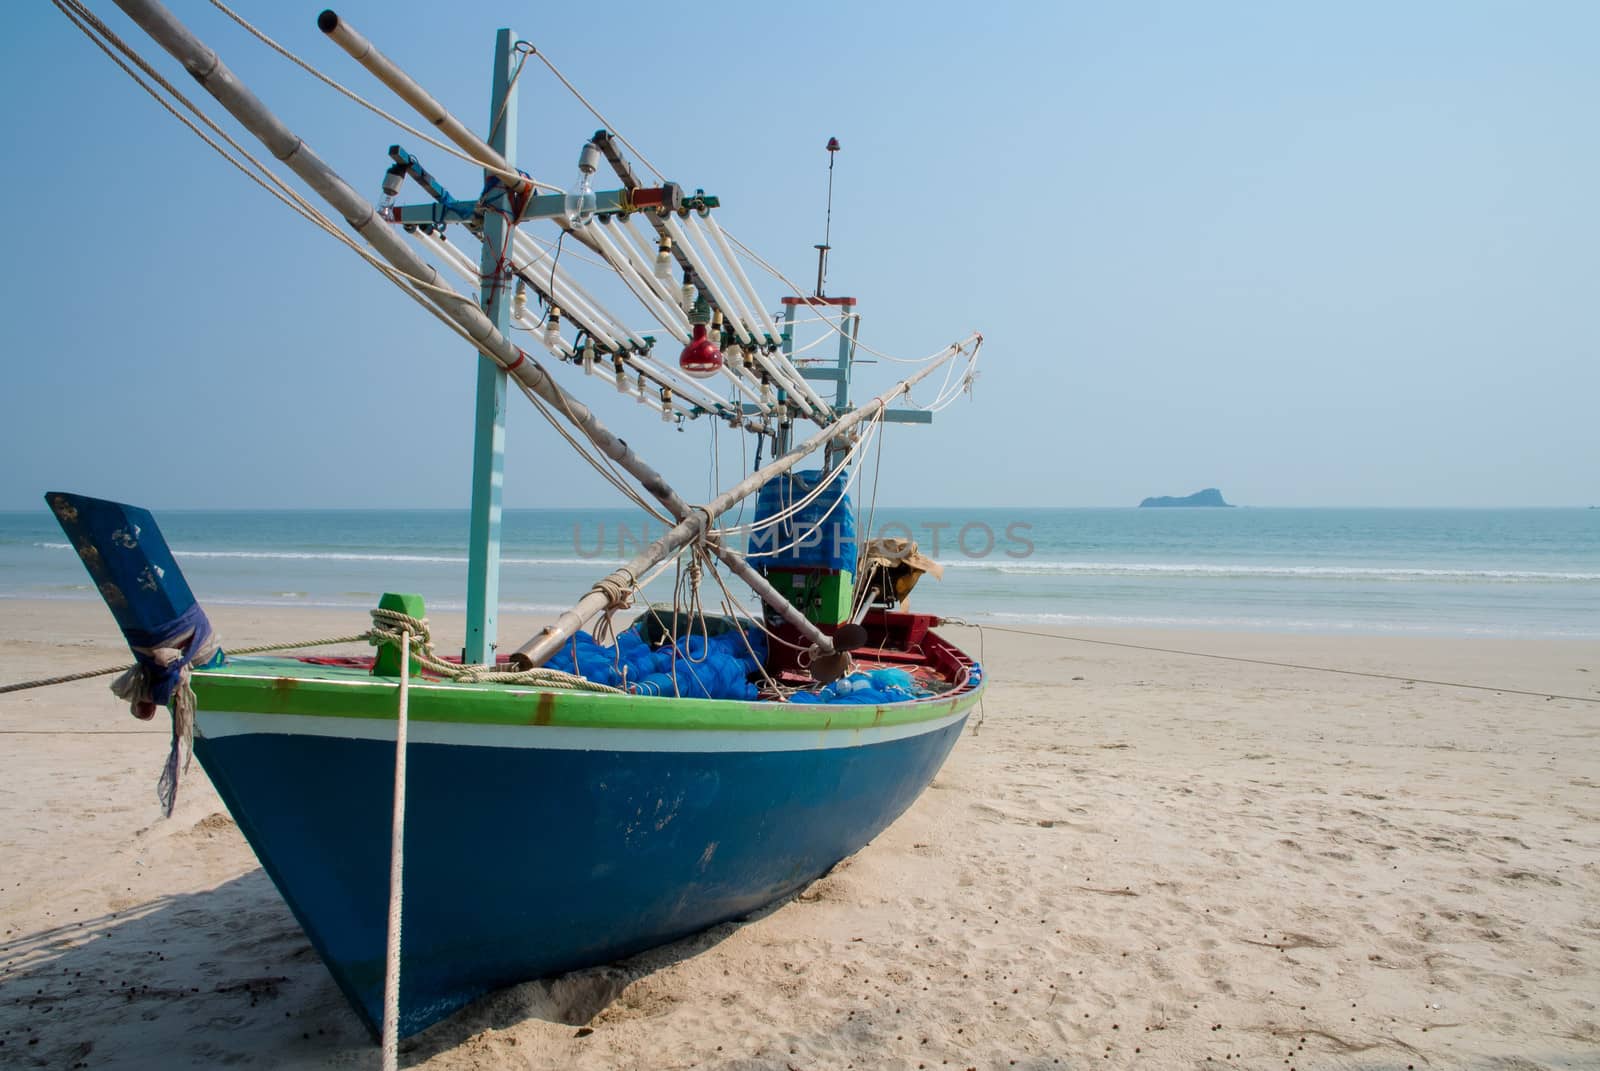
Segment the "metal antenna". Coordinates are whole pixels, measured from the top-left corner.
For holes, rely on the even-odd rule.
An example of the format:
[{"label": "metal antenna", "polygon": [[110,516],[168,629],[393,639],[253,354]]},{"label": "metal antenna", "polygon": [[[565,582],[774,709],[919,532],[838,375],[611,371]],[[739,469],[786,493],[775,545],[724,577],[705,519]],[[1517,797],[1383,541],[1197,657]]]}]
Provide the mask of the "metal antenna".
[{"label": "metal antenna", "polygon": [[815,297],[824,297],[824,285],[826,269],[827,254],[831,247],[829,243],[831,238],[831,205],[835,156],[841,147],[836,137],[830,137],[826,146],[829,157],[828,180],[827,211],[825,223],[825,243],[814,246],[819,252],[819,262]]}]

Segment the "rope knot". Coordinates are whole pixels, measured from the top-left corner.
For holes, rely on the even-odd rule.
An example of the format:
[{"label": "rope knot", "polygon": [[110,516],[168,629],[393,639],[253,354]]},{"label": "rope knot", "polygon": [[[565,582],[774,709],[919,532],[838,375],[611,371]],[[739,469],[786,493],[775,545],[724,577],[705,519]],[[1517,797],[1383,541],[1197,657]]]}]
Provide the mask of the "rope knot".
[{"label": "rope knot", "polygon": [[366,637],[372,646],[381,646],[385,643],[393,643],[397,646],[402,646],[402,634],[409,634],[411,648],[416,651],[431,652],[433,642],[427,618],[417,618],[403,612],[381,608],[376,608],[370,611],[373,627]]},{"label": "rope knot", "polygon": [[608,613],[632,607],[634,590],[636,585],[634,580],[624,569],[618,571],[601,579],[594,584],[592,589],[606,597],[608,604]]}]

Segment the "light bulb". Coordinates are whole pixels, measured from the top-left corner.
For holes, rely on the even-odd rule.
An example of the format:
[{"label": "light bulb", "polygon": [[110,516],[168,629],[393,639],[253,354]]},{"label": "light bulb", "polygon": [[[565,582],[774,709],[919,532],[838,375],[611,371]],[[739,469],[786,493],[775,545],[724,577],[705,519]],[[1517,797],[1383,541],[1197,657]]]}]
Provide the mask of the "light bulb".
[{"label": "light bulb", "polygon": [[597,206],[597,200],[591,186],[591,177],[586,173],[581,173],[577,187],[565,195],[565,214],[569,225],[575,229],[584,227],[591,221]]},{"label": "light bulb", "polygon": [[724,365],[737,375],[743,372],[744,362],[741,348],[736,344],[731,344],[723,351]]},{"label": "light bulb", "polygon": [[613,365],[614,373],[614,382],[618,393],[625,395],[630,394],[630,386],[620,357],[616,357]]},{"label": "light bulb", "polygon": [[716,375],[723,365],[723,358],[716,345],[707,335],[707,326],[703,323],[696,323],[693,327],[693,335],[691,340],[681,353],[679,360],[680,370],[693,378],[704,379]]},{"label": "light bulb", "polygon": [[513,318],[520,319],[524,317],[527,303],[526,284],[523,280],[518,279],[514,292],[513,305]]},{"label": "light bulb", "polygon": [[544,330],[544,341],[547,348],[553,351],[557,350],[561,342],[560,327],[560,312],[559,308],[552,306]]},{"label": "light bulb", "polygon": [[661,409],[663,422],[672,423],[674,418],[671,403],[672,398],[671,391],[664,387],[661,391]]},{"label": "light bulb", "polygon": [[398,194],[401,190],[406,172],[403,167],[396,165],[386,171],[382,184],[382,195],[378,204],[379,214],[386,219],[393,220],[393,208]]},{"label": "light bulb", "polygon": [[592,188],[592,176],[598,165],[599,151],[592,141],[586,143],[581,151],[578,166],[580,173],[576,187],[566,194],[564,207],[567,221],[574,229],[586,226],[592,219],[597,207],[597,199]]},{"label": "light bulb", "polygon": [[695,304],[695,288],[687,272],[685,272],[680,294],[679,303],[685,313],[691,312]]},{"label": "light bulb", "polygon": [[663,236],[660,241],[654,263],[654,276],[663,283],[670,285],[673,277],[674,259],[671,252],[672,238]]},{"label": "light bulb", "polygon": [[648,404],[648,386],[646,378],[643,372],[639,372],[637,383],[637,401],[642,405]]}]

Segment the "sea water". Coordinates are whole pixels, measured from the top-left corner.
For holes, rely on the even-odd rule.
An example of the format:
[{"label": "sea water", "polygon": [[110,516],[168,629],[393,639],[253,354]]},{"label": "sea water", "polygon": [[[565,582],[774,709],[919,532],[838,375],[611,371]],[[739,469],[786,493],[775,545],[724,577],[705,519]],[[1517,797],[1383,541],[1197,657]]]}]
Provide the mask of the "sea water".
[{"label": "sea water", "polygon": [[[943,580],[923,579],[909,606],[974,621],[1082,626],[1141,626],[1329,633],[1600,638],[1600,509],[933,509],[881,508],[860,513],[857,523],[880,534],[912,538],[945,566]],[[463,608],[468,523],[465,511],[173,511],[159,513],[158,521],[198,597],[205,603],[369,608],[383,591],[417,591],[436,610]],[[503,612],[546,613],[569,607],[597,579],[665,529],[623,510],[508,510],[504,519],[501,594]],[[42,503],[37,511],[0,513],[0,599],[97,599],[76,557]],[[648,590],[652,598],[671,599],[672,570]]]}]

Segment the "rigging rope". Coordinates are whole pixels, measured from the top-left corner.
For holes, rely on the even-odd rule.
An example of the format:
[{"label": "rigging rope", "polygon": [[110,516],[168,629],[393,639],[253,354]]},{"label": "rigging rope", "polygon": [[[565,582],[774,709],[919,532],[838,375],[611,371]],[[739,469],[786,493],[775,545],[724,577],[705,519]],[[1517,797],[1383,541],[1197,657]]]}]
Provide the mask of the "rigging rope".
[{"label": "rigging rope", "polygon": [[[147,61],[78,0],[51,0],[59,10],[141,88],[202,141],[245,175],[293,211],[360,256],[441,320],[455,326],[416,290],[427,289],[461,300],[466,300],[451,289],[409,275],[382,261],[345,234],[320,211],[241,145],[151,66]],[[108,41],[257,170],[252,170],[201,130],[175,108],[107,47]]]},{"label": "rigging rope", "polygon": [[[270,168],[231,137],[215,122],[179,91],[78,0],[52,0],[71,22],[87,36],[120,68],[166,110],[186,126],[209,147],[292,210],[359,255],[453,332],[498,364],[502,363],[498,357],[441,309],[424,297],[422,291],[431,291],[464,303],[469,300],[450,288],[439,285],[431,280],[413,276],[381,260],[372,252],[364,248],[335,225],[332,220],[276,175]],[[218,0],[211,0],[215,6],[264,43],[346,96],[425,141],[481,167],[480,162],[418,131],[378,108],[317,70],[269,37]],[[538,411],[558,429],[566,440],[592,465],[629,498],[656,518],[665,522],[666,518],[654,509],[621,479],[621,474],[610,457],[594,458],[553,416],[526,385],[519,381],[519,385],[535,404]],[[782,386],[785,378],[792,378],[797,401],[822,406],[795,366],[786,356],[756,354],[757,360],[773,374]],[[113,53],[107,42],[126,56],[169,95],[191,113],[232,149],[232,153],[203,131]],[[526,50],[520,47],[519,52],[538,55],[555,76],[606,126],[610,125],[547,58],[530,47]],[[100,675],[99,670],[84,674],[79,674],[10,686],[0,690],[8,691]],[[465,678],[470,670],[447,663],[435,663],[435,671]],[[521,678],[521,674],[506,675],[495,672],[482,672],[493,667],[469,667],[479,672],[477,679]],[[660,173],[625,139],[618,136],[618,140],[635,154],[647,168],[661,178]],[[723,253],[728,256],[741,281],[748,285],[736,259],[727,247],[723,245]],[[702,235],[703,251],[709,262],[716,260],[716,250]],[[854,457],[865,444],[866,437],[860,437],[847,455],[846,461]],[[551,266],[552,292],[560,248],[558,242]],[[508,178],[525,179],[523,174],[487,168]],[[763,310],[758,309],[760,322],[751,326],[770,326]],[[723,234],[713,223],[708,224],[720,244]],[[724,278],[732,293],[738,294],[730,279]],[[770,271],[775,271],[764,260],[754,258]],[[508,227],[508,241],[517,231]],[[601,460],[611,471],[609,475],[602,469]],[[749,253],[750,251],[735,239],[734,243]],[[282,645],[280,649],[303,645]],[[686,249],[691,248],[689,243],[683,242]],[[526,358],[526,354],[521,354],[519,361]],[[819,412],[828,412],[823,405]],[[519,60],[518,75],[523,61]],[[563,397],[563,407],[568,408]]]},{"label": "rigging rope", "polygon": [[[306,72],[332,88],[366,109],[372,112],[388,122],[426,142],[453,155],[477,166],[482,166],[487,171],[498,174],[503,178],[519,181],[525,179],[536,186],[547,191],[558,192],[562,191],[562,187],[554,186],[545,183],[541,183],[518,171],[509,171],[485,165],[474,157],[459,149],[435,138],[413,126],[409,125],[375,104],[336,80],[325,74],[319,69],[295,54],[265,32],[257,27],[220,0],[211,0],[211,4],[233,21],[270,48]],[[517,68],[512,76],[512,82],[522,74],[523,65],[530,54],[538,57],[540,62],[550,70],[550,74],[554,75],[566,89],[583,106],[609,131],[613,137],[637,157],[639,162],[645,165],[646,170],[650,170],[659,181],[666,181],[666,176],[659,171],[632,142],[616,130],[609,120],[576,88],[545,54],[529,42],[518,40],[517,45],[518,57]],[[764,259],[757,255],[752,250],[730,234],[717,227],[718,239],[726,239],[745,253],[764,269],[772,274],[797,295],[803,295],[803,289],[793,282]],[[888,354],[861,343],[859,343],[859,339],[854,339],[854,344],[865,351],[875,355],[881,359],[899,363],[923,363],[916,360],[908,360]],[[352,246],[381,271],[391,274],[395,270],[385,264],[380,263],[359,248]],[[810,392],[803,376],[798,375],[798,371],[794,371],[800,397],[806,397]],[[842,334],[839,328],[831,322],[827,322],[830,331]],[[747,280],[742,280],[742,269],[739,269],[738,262],[734,259],[733,264],[735,271],[741,271],[741,280],[747,284]],[[504,113],[503,109],[500,115],[496,115],[496,126],[498,126]],[[765,311],[757,310],[758,314],[765,316]],[[707,242],[707,254],[711,251]],[[778,360],[775,354],[772,360]],[[922,361],[931,360],[931,356]],[[60,0],[55,0],[59,7]],[[976,362],[976,354],[974,354],[974,362]],[[816,400],[813,395],[810,400]],[[340,234],[341,239],[345,236]],[[428,283],[421,283],[422,286]]]},{"label": "rigging rope", "polygon": [[[457,157],[507,179],[518,181],[525,179],[540,188],[554,192],[562,192],[560,187],[539,182],[520,172],[501,169],[483,164],[475,158],[413,127],[349,89],[294,53],[219,0],[210,0],[214,6],[263,43],[316,78],[361,106],[425,142]],[[519,78],[528,55],[535,55],[584,107],[608,129],[616,140],[627,148],[662,182],[664,177],[628,139],[612,130],[609,122],[555,66],[548,58],[529,42],[518,41],[515,46],[520,58],[511,80],[512,84]],[[504,115],[504,103],[495,120],[496,129]],[[800,377],[795,375],[803,395],[807,389]],[[373,261],[382,270],[393,270]]]},{"label": "rigging rope", "polygon": [[532,52],[586,109],[595,117],[614,139],[626,147],[661,183],[666,181],[664,174],[650,163],[638,149],[622,135],[615,128],[554,65],[545,54],[536,48],[532,48]]},{"label": "rigging rope", "polygon": [[[212,4],[256,38],[322,82],[361,106],[417,138],[443,151],[512,182],[526,181],[541,189],[551,192],[564,192],[562,188],[540,182],[518,171],[503,169],[486,164],[461,150],[410,125],[341,84],[292,52],[219,0],[211,0]],[[520,75],[520,63],[516,74]]]},{"label": "rigging rope", "polygon": [[[719,533],[726,535],[748,534],[767,529],[790,519],[808,506],[824,493],[840,472],[844,471],[882,429],[885,409],[881,408],[837,465],[830,469],[804,497],[782,510],[747,525],[736,525],[719,529]],[[792,549],[816,532],[838,507],[860,475],[859,468],[850,473],[838,496],[822,517],[798,536],[794,542],[779,548],[763,548],[761,554],[777,554]]]},{"label": "rigging rope", "polygon": [[985,629],[1043,638],[1144,651],[1334,674],[1471,690],[1600,704],[1600,697],[1589,697],[1425,678],[1296,663],[1168,648],[1064,634],[1042,632],[988,624],[980,624],[953,617],[944,617],[943,623],[980,629]]},{"label": "rigging rope", "polygon": [[[304,648],[364,642],[374,646],[390,643],[409,646],[416,662],[436,675],[460,683],[524,683],[556,688],[614,693],[619,690],[578,676],[540,667],[523,671],[504,671],[496,664],[467,665],[443,660],[434,654],[432,637],[426,620],[385,609],[373,609],[371,613],[374,626],[365,632],[316,640],[286,642],[225,650],[230,657]],[[125,665],[31,681],[0,686],[1,694],[124,672],[134,667]]]},{"label": "rigging rope", "polygon": [[[359,245],[228,134],[77,0],[53,0],[57,8],[113,61],[163,107],[215,151],[251,179],[304,218],[367,261],[460,338],[499,365],[500,359],[418,291],[426,288],[462,301],[468,300],[451,289],[409,275],[393,267]],[[104,37],[260,172],[253,172],[177,110],[110,50],[96,33]],[[599,467],[546,407],[536,401],[537,409],[590,464]],[[658,520],[666,519],[617,479],[607,479]],[[519,381],[519,387],[533,400],[532,391]],[[604,462],[616,472],[614,464],[608,457]]]},{"label": "rigging rope", "polygon": [[[806,298],[803,288],[792,280],[733,235],[725,230],[723,232],[728,241],[748,256],[764,270],[787,286],[796,297]],[[853,346],[892,363],[905,364],[924,364],[942,354],[944,350],[924,358],[912,359],[897,357],[875,349],[855,339],[851,339]],[[848,338],[836,321],[819,313],[818,318],[827,325],[830,331],[843,337]]]}]

